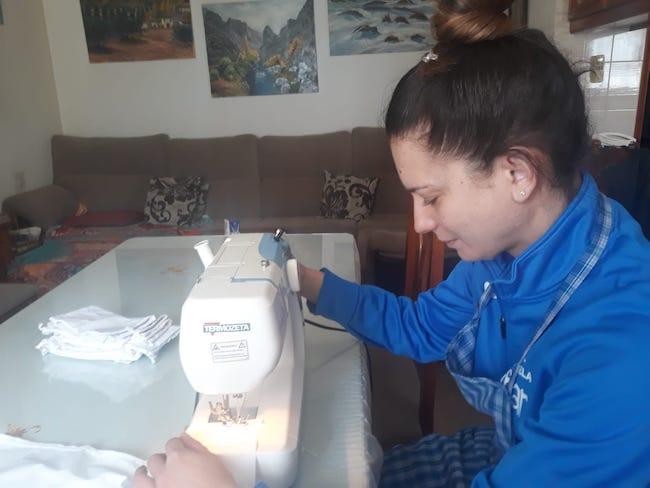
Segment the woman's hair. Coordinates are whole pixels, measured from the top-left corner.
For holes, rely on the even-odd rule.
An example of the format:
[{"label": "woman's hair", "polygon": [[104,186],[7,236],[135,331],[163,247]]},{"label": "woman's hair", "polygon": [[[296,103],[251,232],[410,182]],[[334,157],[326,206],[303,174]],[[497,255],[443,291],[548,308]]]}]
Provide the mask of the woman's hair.
[{"label": "woman's hair", "polygon": [[510,20],[503,12],[512,4],[512,0],[441,0],[432,21],[436,45],[431,54],[408,72],[398,83],[388,107],[385,123],[388,136],[392,138],[419,136],[432,152],[442,155],[470,159],[476,169],[489,173],[493,160],[515,146],[534,148],[548,157],[549,165],[530,157],[537,169],[553,185],[569,191],[578,168],[589,147],[589,134],[583,94],[576,75],[567,61],[541,31],[533,30],[511,31]]}]

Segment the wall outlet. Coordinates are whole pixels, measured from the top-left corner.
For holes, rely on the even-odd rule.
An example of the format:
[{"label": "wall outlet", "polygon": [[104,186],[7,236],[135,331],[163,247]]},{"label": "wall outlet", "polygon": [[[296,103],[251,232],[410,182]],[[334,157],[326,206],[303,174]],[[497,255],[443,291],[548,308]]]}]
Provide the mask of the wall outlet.
[{"label": "wall outlet", "polygon": [[26,187],[26,176],[25,171],[19,171],[14,173],[14,185],[16,193],[19,193],[25,191]]},{"label": "wall outlet", "polygon": [[604,79],[604,75],[605,55],[595,55],[590,58],[590,83],[602,83]]}]

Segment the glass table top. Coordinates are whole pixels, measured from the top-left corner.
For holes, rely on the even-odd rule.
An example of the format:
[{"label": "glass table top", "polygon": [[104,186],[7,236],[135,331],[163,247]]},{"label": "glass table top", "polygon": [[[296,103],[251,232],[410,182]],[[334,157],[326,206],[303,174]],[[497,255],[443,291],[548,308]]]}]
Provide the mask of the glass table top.
[{"label": "glass table top", "polygon": [[[43,338],[37,326],[52,316],[90,305],[96,305],[126,316],[142,316],[150,314],[167,314],[178,324],[182,304],[203,267],[193,246],[207,236],[194,237],[155,237],[131,239],[117,247],[8,320],[0,326],[0,388],[3,400],[0,405],[0,429],[10,425],[22,427],[40,425],[40,431],[29,436],[30,440],[80,445],[85,444],[98,448],[123,451],[144,458],[163,447],[166,441],[184,430],[193,412],[195,396],[180,367],[177,339],[165,347],[154,364],[144,357],[129,365],[108,362],[76,360],[48,355],[44,357],[34,347]],[[345,234],[286,235],[296,259],[306,265],[317,268],[325,266],[344,278],[359,282],[358,256],[353,236]],[[358,341],[346,334],[309,331],[306,341],[321,340],[329,349],[315,348],[308,356],[306,368],[316,367],[338,348],[342,350],[357,347]],[[211,247],[216,250],[224,240],[224,236],[208,236]]]}]

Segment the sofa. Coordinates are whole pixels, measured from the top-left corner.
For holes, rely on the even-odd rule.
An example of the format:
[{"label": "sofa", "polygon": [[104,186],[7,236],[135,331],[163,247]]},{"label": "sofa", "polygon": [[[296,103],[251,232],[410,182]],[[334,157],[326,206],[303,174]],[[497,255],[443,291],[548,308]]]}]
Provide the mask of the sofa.
[{"label": "sofa", "polygon": [[[222,233],[224,218],[239,218],[241,232],[269,232],[281,227],[292,233],[350,233],[358,240],[363,280],[372,281],[373,253],[403,254],[410,200],[396,173],[384,130],[380,128],[359,127],[348,131],[299,136],[266,136],[244,135],[198,139],[172,138],[163,134],[141,137],[117,138],[92,138],[54,135],[51,142],[53,173],[53,184],[7,198],[3,203],[3,211],[28,224],[56,230],[48,232],[48,240],[67,236],[58,225],[75,213],[80,202],[91,212],[143,211],[151,177],[171,177],[201,176],[210,186],[207,198],[207,214],[215,225],[196,230],[206,233]],[[324,170],[339,174],[378,177],[379,181],[372,215],[361,221],[320,217],[320,205]],[[136,235],[167,235],[178,230],[141,226],[136,229],[112,231],[110,238],[102,237],[103,233],[83,232],[83,242],[101,241],[105,243],[71,267],[72,271],[83,266],[124,239]],[[43,260],[50,253],[40,250]],[[13,276],[20,280],[20,273],[14,270]],[[80,242],[76,233],[74,243]]]}]

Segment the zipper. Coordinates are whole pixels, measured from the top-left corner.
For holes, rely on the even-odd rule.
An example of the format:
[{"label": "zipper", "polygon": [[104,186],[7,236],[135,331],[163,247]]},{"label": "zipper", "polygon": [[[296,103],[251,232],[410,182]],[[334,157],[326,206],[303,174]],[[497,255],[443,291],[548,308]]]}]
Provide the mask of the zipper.
[{"label": "zipper", "polygon": [[506,321],[503,315],[501,315],[500,320],[500,331],[502,339],[506,339]]}]

